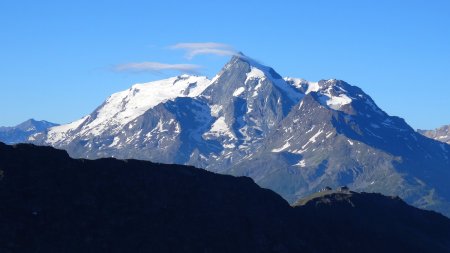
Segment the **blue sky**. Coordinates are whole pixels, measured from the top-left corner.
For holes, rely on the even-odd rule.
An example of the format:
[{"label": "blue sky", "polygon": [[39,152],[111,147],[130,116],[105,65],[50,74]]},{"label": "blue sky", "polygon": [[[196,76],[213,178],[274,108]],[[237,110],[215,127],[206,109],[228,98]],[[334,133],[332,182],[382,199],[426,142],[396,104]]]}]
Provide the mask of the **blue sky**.
[{"label": "blue sky", "polygon": [[225,56],[201,55],[188,59],[183,50],[174,50],[169,47],[178,43],[213,42],[226,44],[276,69],[281,75],[299,77],[312,81],[331,78],[341,79],[358,86],[374,98],[378,105],[390,114],[402,117],[415,128],[433,128],[450,123],[450,1],[270,1],[163,1],[78,1],[0,1],[0,68],[1,110],[0,125],[14,125],[30,118],[43,119],[60,123],[68,123],[91,112],[114,92],[126,89],[134,83],[150,81],[176,75],[177,71],[147,72],[134,73],[114,71],[118,65],[140,62],[155,62],[171,64],[191,64],[203,66],[200,70],[201,74],[213,76],[229,58]]}]

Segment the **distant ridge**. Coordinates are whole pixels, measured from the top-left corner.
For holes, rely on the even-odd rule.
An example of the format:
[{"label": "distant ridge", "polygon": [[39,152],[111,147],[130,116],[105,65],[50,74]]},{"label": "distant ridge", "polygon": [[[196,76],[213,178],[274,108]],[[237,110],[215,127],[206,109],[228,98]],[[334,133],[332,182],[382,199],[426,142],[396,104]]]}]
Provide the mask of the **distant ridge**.
[{"label": "distant ridge", "polygon": [[419,133],[423,134],[423,135],[436,140],[442,142],[449,144],[450,144],[450,125],[445,125],[447,126],[443,126],[434,130],[418,130]]},{"label": "distant ridge", "polygon": [[34,119],[30,119],[16,126],[12,127],[0,127],[0,141],[10,144],[17,143],[29,142],[29,138],[34,134],[45,131],[51,127],[58,126],[58,124],[52,123],[44,120],[40,121]]}]

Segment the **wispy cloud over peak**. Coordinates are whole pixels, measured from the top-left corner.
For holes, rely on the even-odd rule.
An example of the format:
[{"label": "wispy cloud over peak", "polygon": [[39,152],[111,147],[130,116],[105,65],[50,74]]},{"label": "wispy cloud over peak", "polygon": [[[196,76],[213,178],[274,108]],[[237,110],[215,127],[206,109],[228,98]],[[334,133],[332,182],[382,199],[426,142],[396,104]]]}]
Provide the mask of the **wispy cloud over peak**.
[{"label": "wispy cloud over peak", "polygon": [[205,55],[209,54],[223,56],[229,56],[236,55],[238,52],[234,48],[229,45],[221,43],[209,42],[203,43],[180,43],[173,45],[168,48],[173,49],[178,49],[186,51],[186,58],[191,59],[198,55]]},{"label": "wispy cloud over peak", "polygon": [[197,74],[202,67],[200,65],[190,64],[171,64],[156,62],[140,62],[138,63],[129,63],[117,65],[114,68],[115,71],[122,72],[160,72],[168,70],[178,71],[184,73],[190,73]]}]

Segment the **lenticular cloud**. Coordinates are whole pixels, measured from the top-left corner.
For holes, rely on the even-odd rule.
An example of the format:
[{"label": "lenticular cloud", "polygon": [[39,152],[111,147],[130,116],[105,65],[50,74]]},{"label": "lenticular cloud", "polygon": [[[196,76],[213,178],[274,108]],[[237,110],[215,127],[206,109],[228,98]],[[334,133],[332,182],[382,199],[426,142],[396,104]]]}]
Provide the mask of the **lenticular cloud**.
[{"label": "lenticular cloud", "polygon": [[186,51],[186,58],[191,59],[198,55],[205,55],[209,54],[223,56],[229,56],[236,55],[238,52],[229,45],[221,43],[209,42],[204,43],[179,43],[169,47],[169,48],[174,49],[180,49]]}]

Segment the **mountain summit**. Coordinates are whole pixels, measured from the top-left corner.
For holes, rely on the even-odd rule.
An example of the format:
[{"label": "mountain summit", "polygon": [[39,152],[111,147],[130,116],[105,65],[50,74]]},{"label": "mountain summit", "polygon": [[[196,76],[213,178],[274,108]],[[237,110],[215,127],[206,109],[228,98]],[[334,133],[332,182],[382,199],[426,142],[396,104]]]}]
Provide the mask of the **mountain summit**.
[{"label": "mountain summit", "polygon": [[40,132],[46,131],[47,129],[58,125],[59,124],[52,123],[44,120],[40,121],[34,119],[30,119],[18,125],[13,127],[0,127],[0,140],[8,144],[26,142],[28,142],[28,139],[33,135]]},{"label": "mountain summit", "polygon": [[239,55],[233,57],[212,80],[202,77],[185,75],[145,84],[134,85],[130,89],[114,94],[92,113],[73,123],[51,128],[47,131],[33,136],[34,143],[66,149],[72,157],[95,158],[108,157],[145,159],[156,162],[186,164],[225,174],[250,176],[261,186],[272,189],[292,203],[304,196],[328,186],[348,185],[352,190],[384,193],[388,195],[398,195],[415,206],[437,210],[450,216],[450,190],[447,186],[450,179],[450,146],[427,138],[413,130],[403,119],[391,116],[379,108],[373,100],[359,88],[342,81],[333,79],[311,82],[296,78],[283,78],[276,71],[245,56]]}]

